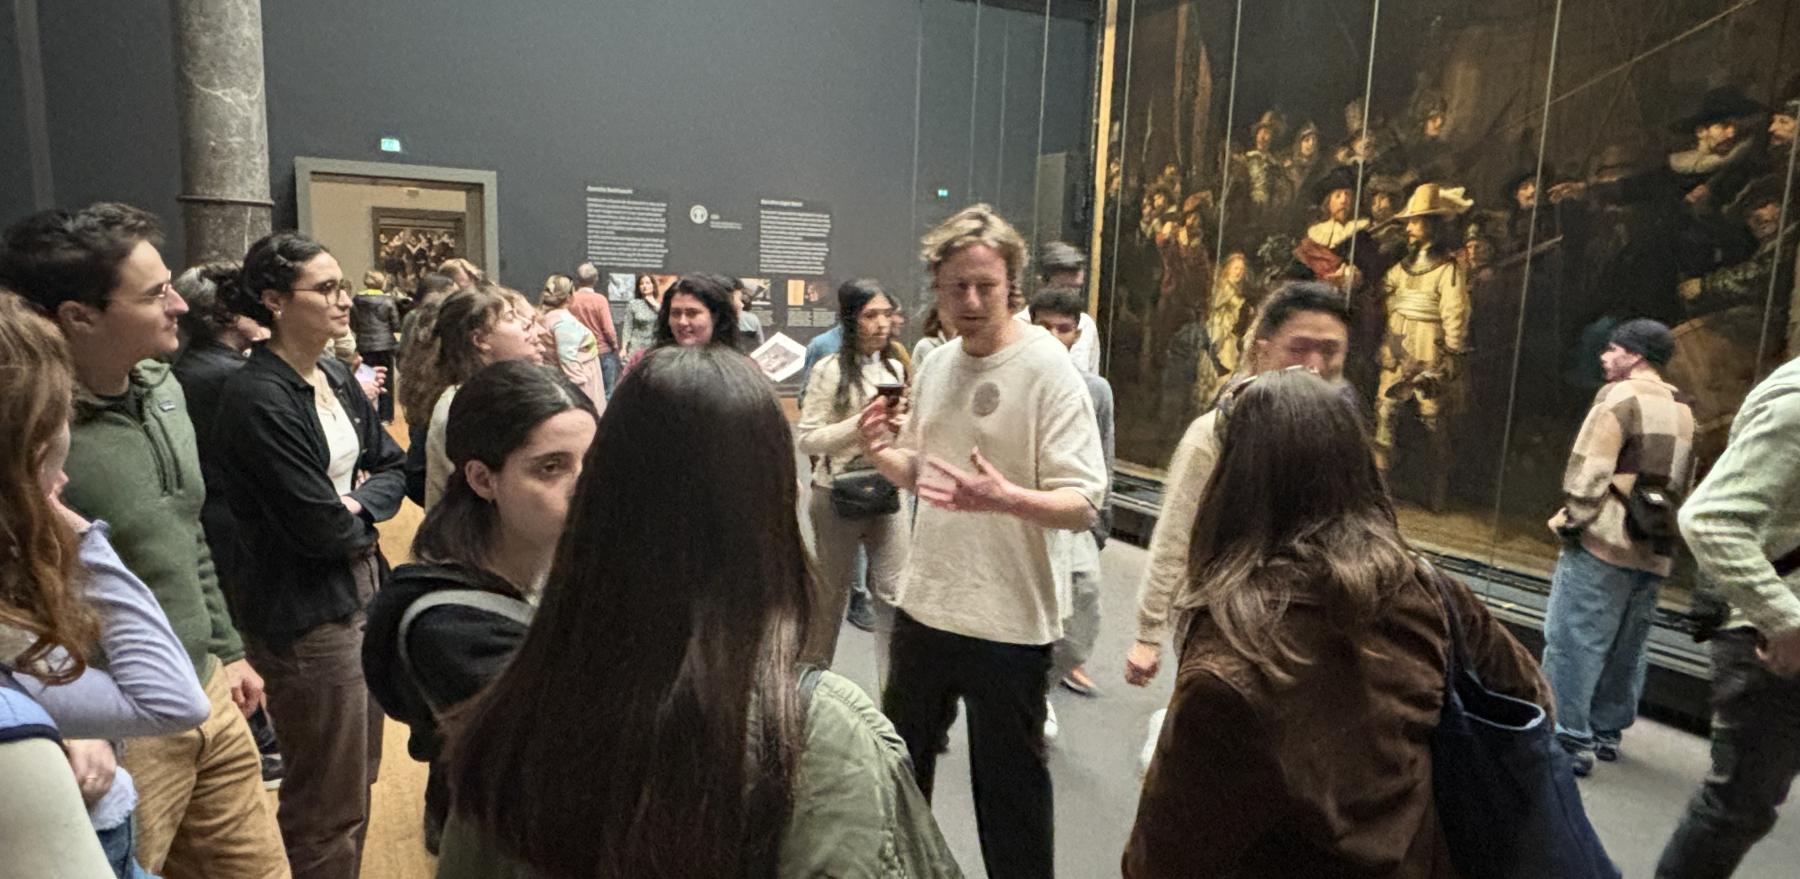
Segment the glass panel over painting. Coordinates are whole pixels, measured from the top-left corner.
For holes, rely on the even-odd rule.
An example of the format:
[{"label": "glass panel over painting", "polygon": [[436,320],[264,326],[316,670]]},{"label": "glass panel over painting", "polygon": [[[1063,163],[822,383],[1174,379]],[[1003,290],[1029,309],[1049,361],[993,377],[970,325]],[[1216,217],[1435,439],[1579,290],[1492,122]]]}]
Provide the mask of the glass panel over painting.
[{"label": "glass panel over painting", "polygon": [[[910,248],[914,249],[919,236],[955,211],[978,202],[988,203],[1018,227],[1035,249],[1044,242],[1068,240],[1086,249],[1086,201],[1092,178],[1088,141],[1091,131],[1096,14],[1093,4],[1028,0],[919,0],[918,108]],[[933,303],[921,269],[915,276],[906,302],[909,312],[924,317]]]},{"label": "glass panel over painting", "polygon": [[1100,249],[1100,319],[1117,405],[1121,467],[1159,477],[1183,431],[1242,362],[1255,306],[1287,279],[1323,280],[1336,286],[1353,312],[1346,378],[1364,402],[1409,537],[1437,553],[1536,577],[1547,576],[1559,546],[1545,523],[1556,509],[1569,448],[1603,379],[1597,359],[1614,324],[1648,316],[1672,326],[1679,344],[1665,376],[1694,400],[1701,472],[1720,452],[1734,412],[1752,383],[1795,352],[1789,320],[1795,298],[1795,216],[1790,189],[1794,101],[1800,98],[1800,0],[1376,0],[1318,3],[1301,0],[1118,0]]}]

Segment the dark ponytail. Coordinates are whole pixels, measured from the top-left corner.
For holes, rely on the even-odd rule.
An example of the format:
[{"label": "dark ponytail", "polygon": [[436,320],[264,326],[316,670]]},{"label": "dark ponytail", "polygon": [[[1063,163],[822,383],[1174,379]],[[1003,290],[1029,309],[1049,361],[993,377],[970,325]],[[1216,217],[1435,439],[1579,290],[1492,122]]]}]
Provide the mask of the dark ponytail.
[{"label": "dark ponytail", "polygon": [[189,268],[173,280],[173,285],[190,309],[178,319],[184,346],[212,343],[235,323],[238,314],[229,303],[237,295],[235,290],[239,283],[241,265],[234,261],[217,261]]},{"label": "dark ponytail", "polygon": [[229,309],[272,328],[274,315],[262,300],[263,290],[273,290],[283,297],[292,296],[292,286],[299,276],[305,263],[328,251],[324,246],[302,233],[290,230],[272,233],[254,243],[245,256],[239,282],[234,289],[220,291]]}]

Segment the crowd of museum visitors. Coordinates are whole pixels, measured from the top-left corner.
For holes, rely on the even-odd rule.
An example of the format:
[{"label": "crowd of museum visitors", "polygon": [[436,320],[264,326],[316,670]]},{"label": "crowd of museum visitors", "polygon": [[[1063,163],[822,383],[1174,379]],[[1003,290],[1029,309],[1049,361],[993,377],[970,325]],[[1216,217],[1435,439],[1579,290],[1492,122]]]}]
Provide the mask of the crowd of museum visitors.
[{"label": "crowd of museum visitors", "polygon": [[[981,858],[990,877],[1054,876],[1051,687],[1089,693],[1112,467],[1113,391],[1100,375],[1082,255],[1066,244],[1043,249],[1034,273],[1024,237],[984,204],[954,213],[921,241],[932,294],[915,347],[898,337],[905,303],[873,278],[841,285],[838,324],[808,347],[796,424],[752,352],[763,339],[741,283],[726,275],[640,276],[617,324],[592,263],[546,279],[534,300],[453,258],[402,291],[378,270],[352,281],[323,244],[292,230],[258,239],[238,261],[169,271],[155,216],[108,202],[17,219],[0,246],[0,876],[356,877],[389,717],[407,725],[406,756],[429,765],[423,820],[441,877],[960,876],[931,811],[936,763],[964,711]],[[1146,684],[1173,641],[1175,687],[1156,734],[1122,867],[1124,876],[1618,876],[1583,815],[1574,780],[1619,757],[1641,693],[1656,593],[1684,544],[1725,609],[1709,632],[1715,664],[1714,765],[1661,859],[1659,877],[1726,876],[1770,827],[1800,764],[1800,453],[1800,363],[1779,367],[1744,400],[1722,457],[1696,479],[1694,411],[1665,373],[1677,346],[1667,325],[1643,318],[1613,328],[1599,362],[1606,378],[1575,440],[1550,526],[1561,543],[1539,662],[1461,581],[1417,554],[1398,530],[1378,409],[1346,377],[1356,318],[1338,286],[1296,281],[1271,292],[1231,341],[1234,361],[1178,444],[1138,597],[1127,681]],[[876,632],[878,693],[830,671],[844,621]],[[1552,820],[1493,821],[1483,842],[1467,831],[1498,789],[1526,788]],[[1495,748],[1536,758],[1488,763],[1457,736],[1498,717],[1524,717]],[[425,510],[405,560],[384,557],[379,529],[410,502]],[[1455,197],[1416,188],[1421,217]]]}]

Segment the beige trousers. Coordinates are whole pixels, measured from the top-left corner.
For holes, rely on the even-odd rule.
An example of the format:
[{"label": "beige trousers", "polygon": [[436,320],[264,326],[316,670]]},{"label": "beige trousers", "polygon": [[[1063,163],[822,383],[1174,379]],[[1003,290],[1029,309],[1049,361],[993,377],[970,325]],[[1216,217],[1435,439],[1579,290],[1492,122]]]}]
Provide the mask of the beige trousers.
[{"label": "beige trousers", "polygon": [[210,877],[244,877],[248,879],[289,876],[289,870],[274,812],[262,783],[260,757],[246,718],[231,700],[227,675],[217,668],[205,688],[211,707],[209,716],[199,728],[175,735],[128,740],[121,763],[131,774],[140,795],[136,812],[139,862],[147,871],[171,879]]}]

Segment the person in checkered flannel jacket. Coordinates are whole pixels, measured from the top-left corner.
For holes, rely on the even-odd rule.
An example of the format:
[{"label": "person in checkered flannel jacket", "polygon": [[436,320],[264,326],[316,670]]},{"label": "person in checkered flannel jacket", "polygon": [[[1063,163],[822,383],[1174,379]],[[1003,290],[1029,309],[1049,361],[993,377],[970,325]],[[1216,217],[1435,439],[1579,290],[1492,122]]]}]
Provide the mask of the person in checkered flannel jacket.
[{"label": "person in checkered flannel jacket", "polygon": [[1555,693],[1557,738],[1572,756],[1575,774],[1586,776],[1596,760],[1617,760],[1623,730],[1633,723],[1646,674],[1645,649],[1661,583],[1671,572],[1676,540],[1648,538],[1642,524],[1629,522],[1628,501],[1635,490],[1658,489],[1671,500],[1683,495],[1692,477],[1694,421],[1690,400],[1659,374],[1673,353],[1675,340],[1666,325],[1640,318],[1618,325],[1600,359],[1608,383],[1600,389],[1574,444],[1563,480],[1565,503],[1548,524],[1564,541],[1554,573],[1546,616],[1543,670]]}]

